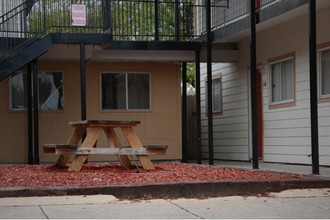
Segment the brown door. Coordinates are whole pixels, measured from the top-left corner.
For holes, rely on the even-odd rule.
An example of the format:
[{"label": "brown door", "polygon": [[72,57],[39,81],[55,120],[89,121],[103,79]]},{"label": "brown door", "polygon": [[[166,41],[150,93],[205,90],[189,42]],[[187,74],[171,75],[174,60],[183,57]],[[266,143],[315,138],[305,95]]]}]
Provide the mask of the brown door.
[{"label": "brown door", "polygon": [[262,95],[262,78],[261,73],[258,69],[257,71],[257,80],[256,84],[257,86],[257,121],[258,143],[258,157],[261,158],[263,157],[263,114]]},{"label": "brown door", "polygon": [[255,0],[255,6],[256,12],[258,12],[260,8],[260,0]]}]

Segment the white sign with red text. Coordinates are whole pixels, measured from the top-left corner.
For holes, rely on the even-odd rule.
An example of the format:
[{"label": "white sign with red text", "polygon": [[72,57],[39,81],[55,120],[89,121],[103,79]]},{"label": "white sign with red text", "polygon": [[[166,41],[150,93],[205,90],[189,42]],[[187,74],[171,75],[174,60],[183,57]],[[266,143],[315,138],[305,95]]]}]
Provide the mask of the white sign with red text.
[{"label": "white sign with red text", "polygon": [[72,4],[72,25],[75,26],[86,26],[86,6],[82,4]]}]

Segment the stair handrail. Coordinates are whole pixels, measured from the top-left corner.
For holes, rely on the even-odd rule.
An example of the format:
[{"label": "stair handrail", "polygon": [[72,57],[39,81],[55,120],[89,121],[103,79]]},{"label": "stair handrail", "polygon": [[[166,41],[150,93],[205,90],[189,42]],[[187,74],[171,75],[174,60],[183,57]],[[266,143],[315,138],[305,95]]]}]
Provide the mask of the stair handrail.
[{"label": "stair handrail", "polygon": [[[26,0],[28,1],[25,1],[19,5],[13,8],[0,16],[0,24],[4,22],[3,21],[4,17],[5,17],[12,13],[21,7],[23,7],[28,4],[26,3],[30,0]],[[33,4],[36,2],[41,1],[39,0],[32,0],[34,1]]]},{"label": "stair handrail", "polygon": [[17,19],[20,17],[24,17],[24,19],[28,15],[29,11],[29,7],[32,7],[36,3],[40,2],[40,0],[25,0],[20,4],[16,6],[7,12],[0,16],[0,44],[1,42],[0,51],[0,63],[5,61],[8,58],[20,51],[27,46],[33,43],[39,39],[44,36],[46,30],[42,30],[33,34],[32,32],[26,33],[26,26],[23,21],[20,24],[20,30],[6,30],[6,28],[10,29],[12,27],[10,22],[15,23],[15,19]]}]

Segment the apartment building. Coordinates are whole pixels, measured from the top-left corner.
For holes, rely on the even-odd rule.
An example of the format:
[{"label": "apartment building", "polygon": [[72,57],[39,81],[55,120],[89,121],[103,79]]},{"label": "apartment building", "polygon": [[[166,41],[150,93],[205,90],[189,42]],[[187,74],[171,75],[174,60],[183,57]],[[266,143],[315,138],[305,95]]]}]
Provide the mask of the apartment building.
[{"label": "apartment building", "polygon": [[[66,0],[35,0],[15,1],[1,1],[0,32],[0,115],[2,123],[0,127],[1,148],[0,163],[28,163],[51,162],[56,160],[56,156],[41,153],[42,143],[65,143],[72,129],[68,124],[69,121],[87,119],[138,120],[142,122],[136,129],[144,144],[161,144],[169,146],[166,156],[155,159],[187,160],[186,121],[184,97],[180,83],[185,81],[186,62],[194,62],[201,67],[196,70],[196,83],[201,95],[195,98],[202,108],[196,110],[201,131],[197,136],[199,159],[249,161],[254,159],[252,139],[253,126],[251,98],[250,43],[250,0],[173,1],[83,0],[78,2]],[[312,164],[309,74],[309,23],[308,0],[256,0],[255,4],[256,20],[257,99],[258,157],[267,162]],[[326,25],[330,15],[330,2],[326,0],[316,0],[318,62],[318,117],[319,159],[320,165],[330,165],[330,139],[329,64],[330,32]],[[114,159],[107,156],[90,157],[94,161],[107,161]],[[105,136],[98,144],[108,145]],[[73,13],[82,7],[83,11]],[[212,89],[210,94],[207,85]],[[212,109],[210,117],[209,105]]]}]

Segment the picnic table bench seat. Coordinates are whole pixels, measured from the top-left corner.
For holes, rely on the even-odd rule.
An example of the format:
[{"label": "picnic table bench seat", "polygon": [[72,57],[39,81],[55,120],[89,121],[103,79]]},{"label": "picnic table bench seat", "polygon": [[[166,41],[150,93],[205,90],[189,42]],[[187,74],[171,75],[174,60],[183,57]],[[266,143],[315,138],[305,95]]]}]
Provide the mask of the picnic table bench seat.
[{"label": "picnic table bench seat", "polygon": [[64,148],[77,149],[78,147],[78,145],[76,144],[45,144],[41,147],[43,147],[43,152],[46,153],[56,153],[56,149]]},{"label": "picnic table bench seat", "polygon": [[67,155],[84,155],[97,154],[130,155],[146,155],[159,154],[163,155],[166,154],[167,146],[165,145],[146,145],[142,147],[144,148],[131,148],[130,146],[126,146],[119,148],[104,147],[90,148],[78,147],[78,145],[72,144],[44,144],[43,147],[43,152],[46,153],[53,153]]}]

